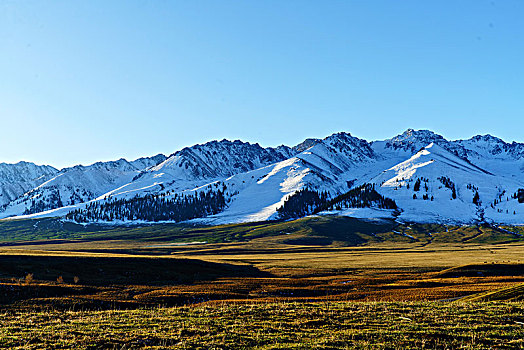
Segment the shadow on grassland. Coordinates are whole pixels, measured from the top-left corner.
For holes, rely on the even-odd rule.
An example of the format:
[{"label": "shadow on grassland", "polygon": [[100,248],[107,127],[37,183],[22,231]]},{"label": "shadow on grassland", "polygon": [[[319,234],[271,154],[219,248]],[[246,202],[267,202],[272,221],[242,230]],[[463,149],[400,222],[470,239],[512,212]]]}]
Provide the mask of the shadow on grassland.
[{"label": "shadow on grassland", "polygon": [[225,277],[265,277],[269,275],[252,266],[209,262],[193,259],[159,258],[124,257],[81,257],[47,256],[5,255],[0,257],[0,277],[5,279],[22,278],[28,274],[32,274],[35,280],[46,281],[56,281],[60,275],[66,283],[72,283],[76,275],[83,285],[103,286],[114,285],[170,285],[215,279]]}]

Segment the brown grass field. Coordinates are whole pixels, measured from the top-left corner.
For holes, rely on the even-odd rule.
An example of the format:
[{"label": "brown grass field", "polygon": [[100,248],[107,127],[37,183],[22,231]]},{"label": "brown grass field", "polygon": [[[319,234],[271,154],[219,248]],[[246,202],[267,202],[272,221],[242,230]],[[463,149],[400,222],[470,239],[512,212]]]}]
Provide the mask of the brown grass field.
[{"label": "brown grass field", "polygon": [[[314,227],[308,220],[296,228],[294,223],[283,227],[236,226],[215,228],[219,232],[230,230],[243,239],[204,243],[208,237],[193,236],[191,241],[162,237],[162,239],[127,234],[59,239],[8,241],[0,247],[0,300],[3,319],[0,346],[8,348],[224,348],[443,348],[523,348],[523,327],[524,243],[518,235],[506,232],[507,228],[423,226],[376,226],[376,232],[337,227],[337,236],[325,227],[312,232],[303,227]],[[237,232],[263,230],[267,233],[245,239]],[[213,228],[189,230],[189,235],[213,234]],[[498,305],[488,300],[500,300]]]}]

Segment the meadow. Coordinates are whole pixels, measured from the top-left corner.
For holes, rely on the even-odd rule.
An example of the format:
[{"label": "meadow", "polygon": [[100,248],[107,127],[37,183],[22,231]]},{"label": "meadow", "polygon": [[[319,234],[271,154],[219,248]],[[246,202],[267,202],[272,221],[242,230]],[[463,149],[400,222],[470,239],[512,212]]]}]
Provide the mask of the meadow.
[{"label": "meadow", "polygon": [[514,349],[523,348],[524,304],[524,272],[522,227],[418,225],[381,221],[373,222],[337,217],[312,217],[295,221],[202,227],[185,225],[164,225],[119,227],[98,225],[82,226],[50,219],[0,222],[0,310],[2,314],[0,344],[3,348],[217,348],[343,348]]},{"label": "meadow", "polygon": [[118,349],[144,348],[157,349],[169,348],[178,349],[229,349],[250,348],[273,349],[467,349],[518,349],[524,346],[524,332],[522,327],[524,310],[522,303],[442,303],[426,302],[408,303],[404,302],[384,303],[325,302],[305,303],[224,303],[204,304],[180,307],[144,308],[130,310],[74,311],[49,310],[30,313],[24,310],[3,311],[1,324],[0,345],[6,348],[25,348],[29,349],[62,348],[93,349],[97,348]]}]

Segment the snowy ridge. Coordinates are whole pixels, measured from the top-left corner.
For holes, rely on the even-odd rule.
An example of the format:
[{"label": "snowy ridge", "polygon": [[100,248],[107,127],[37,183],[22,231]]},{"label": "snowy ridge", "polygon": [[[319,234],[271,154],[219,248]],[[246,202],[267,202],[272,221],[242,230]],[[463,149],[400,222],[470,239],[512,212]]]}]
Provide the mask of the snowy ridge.
[{"label": "snowy ridge", "polygon": [[[510,191],[516,191],[519,185],[510,179],[501,179],[457,156],[432,142],[407,160],[385,171],[371,181],[379,187],[378,191],[385,196],[394,199],[402,210],[401,219],[407,221],[442,222],[468,223],[488,219],[490,215],[485,212],[485,206],[473,204],[474,195],[478,192],[482,202],[495,197],[504,186]],[[453,191],[452,186],[455,190],[456,198],[453,198]],[[418,180],[419,185],[415,186]]]},{"label": "snowy ridge", "polygon": [[[399,208],[397,219],[405,221],[469,223],[483,221],[513,224],[524,224],[524,203],[520,203],[516,195],[524,186],[524,145],[516,142],[510,143],[489,135],[477,136],[467,140],[450,141],[432,131],[409,129],[403,133],[388,140],[368,142],[341,131],[322,139],[308,139],[294,147],[265,148],[257,144],[230,140],[215,141],[184,148],[167,157],[160,155],[129,162],[123,159],[112,162],[96,163],[90,166],[77,166],[59,171],[51,167],[22,171],[25,175],[4,172],[0,163],[0,186],[5,186],[2,179],[12,177],[13,181],[5,181],[16,188],[5,202],[4,208],[0,210],[0,217],[63,216],[72,210],[85,207],[87,203],[132,199],[145,196],[159,196],[167,200],[182,195],[197,195],[211,191],[221,191],[227,204],[220,213],[193,220],[213,224],[278,219],[277,210],[295,192],[305,188],[329,193],[332,198],[364,183],[374,183],[378,193],[395,201]],[[384,216],[384,210],[346,209],[340,215]]]},{"label": "snowy ridge", "polygon": [[310,147],[293,157],[281,162],[243,174],[236,175],[224,181],[229,189],[233,188],[239,193],[231,197],[231,204],[224,212],[204,220],[206,222],[219,223],[260,221],[277,218],[276,211],[290,195],[306,187],[320,191],[328,191],[334,195],[342,193],[350,188],[346,183],[352,176],[351,171],[364,162],[371,162],[373,158],[373,152],[366,141],[357,138],[345,133],[337,133],[315,143]]},{"label": "snowy ridge", "polygon": [[[127,183],[143,169],[136,166],[150,166],[155,163],[154,159],[142,158],[131,163],[124,159],[107,162],[98,162],[88,166],[79,165],[55,172],[51,178],[26,192],[8,204],[3,211],[3,216],[14,216],[22,214],[32,214],[92,200],[116,187]],[[155,156],[157,160],[161,160],[163,156]]]},{"label": "snowy ridge", "polygon": [[165,161],[154,168],[153,171],[179,171],[180,176],[185,176],[189,179],[196,178],[215,178],[234,175],[235,174],[248,171],[286,159],[292,154],[290,149],[282,146],[276,149],[270,148],[263,148],[258,144],[245,143],[239,140],[233,141],[223,140],[209,142],[205,144],[185,148],[173,154]]},{"label": "snowy ridge", "polygon": [[15,164],[0,163],[0,208],[4,207],[12,201],[28,191],[44,182],[52,176],[56,174],[58,170],[50,166],[40,166],[27,162],[20,162]]},{"label": "snowy ridge", "polygon": [[223,140],[221,141],[212,141],[205,144],[188,147],[174,153],[164,161],[153,167],[146,169],[136,176],[131,181],[108,192],[103,196],[125,197],[170,191],[170,194],[195,189],[210,183],[222,180],[237,174],[243,173],[288,159],[293,152],[289,147],[281,146],[277,148],[264,148],[257,144],[246,143],[238,140],[234,141]]}]

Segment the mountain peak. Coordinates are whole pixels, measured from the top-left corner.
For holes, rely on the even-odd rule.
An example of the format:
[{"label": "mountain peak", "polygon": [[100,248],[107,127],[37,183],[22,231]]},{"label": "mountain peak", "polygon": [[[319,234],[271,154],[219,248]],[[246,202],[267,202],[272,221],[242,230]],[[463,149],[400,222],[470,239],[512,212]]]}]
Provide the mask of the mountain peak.
[{"label": "mountain peak", "polygon": [[405,132],[392,138],[385,141],[385,147],[395,150],[400,150],[411,153],[414,153],[431,143],[435,143],[442,144],[448,143],[448,141],[441,136],[429,130],[421,130],[407,129]]},{"label": "mountain peak", "polygon": [[467,140],[461,140],[457,142],[473,150],[475,156],[480,159],[488,157],[488,158],[493,157],[502,158],[509,157],[509,159],[516,159],[520,160],[524,159],[524,144],[515,142],[508,143],[501,139],[489,134],[484,135],[477,135]]},{"label": "mountain peak", "polygon": [[346,132],[339,132],[331,135],[325,138],[321,141],[327,144],[340,148],[345,148],[349,146],[360,147],[364,148],[369,147],[369,143],[365,140],[357,138]]},{"label": "mountain peak", "polygon": [[395,137],[392,139],[401,140],[443,140],[444,138],[440,135],[437,134],[432,131],[425,129],[417,130],[409,128],[403,133],[402,134]]},{"label": "mountain peak", "polygon": [[293,147],[294,148],[292,149],[298,153],[302,152],[312,147],[321,142],[321,140],[316,138],[308,138],[304,140],[304,141]]},{"label": "mountain peak", "polygon": [[488,142],[501,143],[505,144],[507,142],[505,142],[501,139],[497,137],[493,136],[489,134],[484,134],[486,135],[477,135],[472,137],[471,140],[474,141],[481,141]]},{"label": "mountain peak", "polygon": [[374,158],[374,151],[370,148],[370,143],[365,140],[353,136],[349,133],[344,132],[340,132],[331,135],[322,140],[322,144],[326,146],[330,151],[341,155],[350,163],[358,162]]},{"label": "mountain peak", "polygon": [[226,177],[252,170],[287,159],[292,152],[288,149],[284,147],[276,148],[265,148],[256,143],[244,142],[240,140],[231,141],[226,139],[219,141],[214,140],[203,144],[197,144],[190,147],[186,147],[181,150],[174,153],[162,163],[150,170],[153,171],[168,171],[182,178],[205,179]]},{"label": "mountain peak", "polygon": [[341,132],[333,133],[333,134],[325,138],[341,137],[345,138],[350,137],[354,137],[348,132],[343,131]]}]

